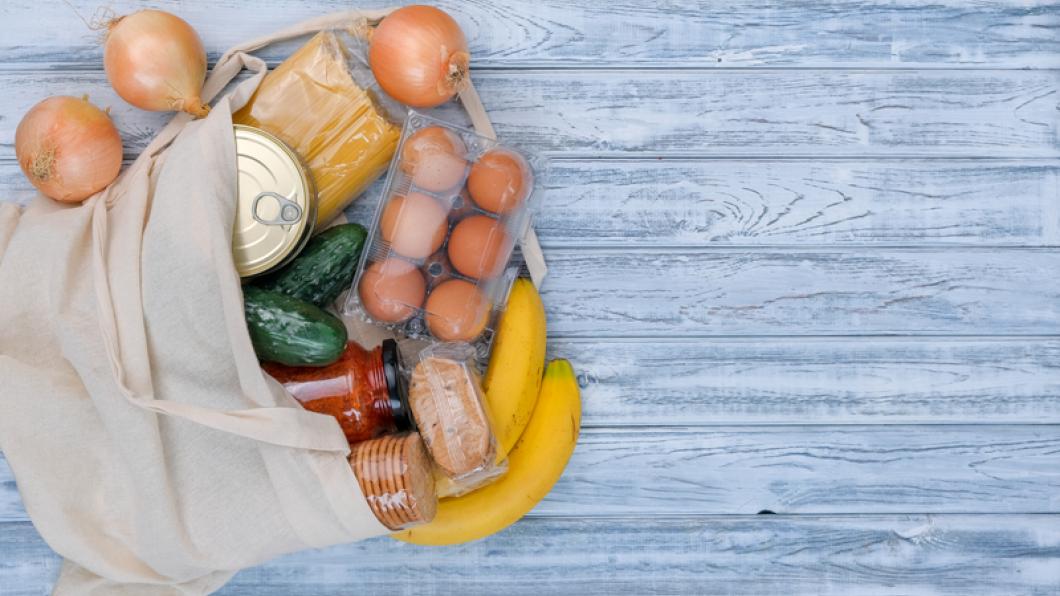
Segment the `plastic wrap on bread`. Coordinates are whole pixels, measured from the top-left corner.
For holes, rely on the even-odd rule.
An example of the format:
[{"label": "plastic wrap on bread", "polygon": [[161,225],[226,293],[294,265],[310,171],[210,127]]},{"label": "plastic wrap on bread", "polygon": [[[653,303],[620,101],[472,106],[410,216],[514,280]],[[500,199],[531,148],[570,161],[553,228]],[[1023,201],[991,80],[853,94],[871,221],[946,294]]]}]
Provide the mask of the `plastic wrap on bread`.
[{"label": "plastic wrap on bread", "polygon": [[497,464],[497,444],[482,388],[481,379],[474,366],[475,349],[467,343],[431,344],[421,351],[409,384],[409,403],[421,435],[436,468],[436,473],[444,479],[439,485],[447,496],[467,491],[497,477],[504,469]]}]

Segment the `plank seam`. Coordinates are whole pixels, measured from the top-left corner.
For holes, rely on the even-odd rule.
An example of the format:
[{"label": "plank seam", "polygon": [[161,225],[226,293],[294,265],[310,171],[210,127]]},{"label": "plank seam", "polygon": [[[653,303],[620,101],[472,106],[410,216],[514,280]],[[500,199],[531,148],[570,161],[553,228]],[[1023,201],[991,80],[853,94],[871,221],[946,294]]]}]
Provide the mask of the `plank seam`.
[{"label": "plank seam", "polygon": [[[1060,167],[1060,156],[1039,155],[1026,157],[1007,155],[975,155],[903,154],[881,155],[866,154],[862,155],[850,154],[836,155],[832,154],[810,155],[771,154],[719,155],[703,153],[666,153],[652,154],[626,153],[604,153],[584,154],[576,152],[564,153],[544,151],[538,153],[552,161],[567,165],[575,163],[597,164],[601,162],[660,164],[695,164],[738,161],[787,163],[798,164],[808,163],[861,164],[868,162],[908,162],[920,165],[924,162],[935,162],[974,163],[989,162],[998,166],[1027,167]],[[1,155],[0,162],[1,167],[16,167],[19,161],[10,155]],[[136,156],[126,156],[123,160],[123,165],[131,164]],[[10,147],[10,144],[0,143],[0,147]]]},{"label": "plank seam", "polygon": [[[821,64],[811,64],[787,66],[766,65],[762,66],[731,66],[710,64],[687,65],[687,61],[675,62],[633,62],[602,64],[598,61],[591,61],[587,58],[584,62],[569,58],[572,67],[544,62],[529,62],[519,65],[488,64],[484,65],[471,64],[471,72],[485,74],[571,72],[609,73],[642,72],[725,73],[820,72],[839,72],[857,74],[863,73],[972,72],[982,73],[1024,71],[1035,72],[1060,72],[1060,68],[1046,67],[1017,63],[1007,66],[976,66],[972,64],[951,63],[934,65],[925,63],[913,63],[904,66]],[[22,61],[5,63],[0,68],[0,73],[46,73],[73,72],[80,73],[103,72],[102,64],[83,62],[43,62]],[[273,68],[281,62],[275,59],[266,61],[269,68]],[[217,62],[214,58],[208,62],[208,68],[213,69]]]}]

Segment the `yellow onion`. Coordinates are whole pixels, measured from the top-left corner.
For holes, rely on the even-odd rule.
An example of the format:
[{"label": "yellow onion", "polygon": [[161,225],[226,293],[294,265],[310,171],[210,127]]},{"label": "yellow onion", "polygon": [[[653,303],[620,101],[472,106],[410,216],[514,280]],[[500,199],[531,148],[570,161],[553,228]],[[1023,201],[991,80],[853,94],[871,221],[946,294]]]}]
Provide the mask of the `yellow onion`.
[{"label": "yellow onion", "polygon": [[16,129],[15,144],[16,154],[20,167],[33,186],[47,196],[63,202],[79,202],[101,191],[116,178],[120,170],[122,159],[122,140],[108,114],[91,104],[86,97],[55,96],[42,101],[29,110]]},{"label": "yellow onion", "polygon": [[458,24],[445,12],[431,6],[413,5],[398,9],[384,18],[372,35],[369,51],[369,63],[373,73],[383,90],[400,102],[414,107],[425,108],[435,107],[449,100],[467,84],[470,58],[465,37]]},{"label": "yellow onion", "polygon": [[205,116],[209,110],[200,97],[206,74],[206,54],[199,36],[188,23],[176,16],[166,12],[147,9],[116,19],[110,23],[104,50],[104,66],[108,79],[115,90],[125,101],[141,109],[153,111],[184,111],[199,117]]}]

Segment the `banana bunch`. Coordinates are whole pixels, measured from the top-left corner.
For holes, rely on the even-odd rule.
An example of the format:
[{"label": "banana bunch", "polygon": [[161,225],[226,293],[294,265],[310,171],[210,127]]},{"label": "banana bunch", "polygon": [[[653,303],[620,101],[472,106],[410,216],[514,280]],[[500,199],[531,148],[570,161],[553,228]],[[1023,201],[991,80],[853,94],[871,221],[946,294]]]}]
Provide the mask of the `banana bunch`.
[{"label": "banana bunch", "polygon": [[509,454],[509,468],[507,473],[494,483],[460,497],[441,500],[433,522],[393,534],[399,540],[415,544],[435,546],[459,544],[483,538],[506,528],[520,519],[545,497],[559,478],[575,448],[580,428],[581,408],[579,387],[570,363],[565,360],[554,360],[547,367],[536,406],[524,431]]},{"label": "banana bunch", "polygon": [[441,500],[435,519],[431,523],[393,534],[398,540],[421,545],[452,545],[480,539],[502,530],[520,519],[545,497],[562,474],[575,447],[579,433],[581,412],[580,392],[571,364],[565,360],[552,361],[544,371],[546,331],[544,309],[540,297],[531,282],[519,278],[512,287],[506,310],[500,321],[484,384],[486,398],[498,444],[498,461],[508,458],[508,472],[494,483],[462,496]]}]

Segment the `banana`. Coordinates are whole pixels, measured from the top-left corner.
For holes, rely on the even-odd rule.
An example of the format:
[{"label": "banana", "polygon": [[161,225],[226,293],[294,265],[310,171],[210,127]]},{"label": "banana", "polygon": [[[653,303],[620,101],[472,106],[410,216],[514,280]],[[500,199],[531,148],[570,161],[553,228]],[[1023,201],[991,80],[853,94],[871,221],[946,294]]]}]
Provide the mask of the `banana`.
[{"label": "banana", "polygon": [[499,323],[491,357],[483,383],[488,409],[497,439],[498,462],[502,460],[511,450],[529,421],[538,397],[545,360],[546,340],[546,325],[544,308],[537,290],[529,280],[521,278],[516,280],[510,292],[506,309]]},{"label": "banana", "polygon": [[440,501],[435,519],[427,524],[393,534],[396,539],[419,545],[434,546],[459,544],[483,538],[506,528],[520,519],[545,497],[562,474],[575,447],[580,429],[581,407],[579,388],[571,364],[565,360],[554,360],[547,368],[537,404],[527,427],[509,455],[509,468],[506,474],[494,483],[463,496]]}]

